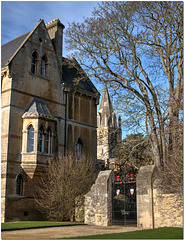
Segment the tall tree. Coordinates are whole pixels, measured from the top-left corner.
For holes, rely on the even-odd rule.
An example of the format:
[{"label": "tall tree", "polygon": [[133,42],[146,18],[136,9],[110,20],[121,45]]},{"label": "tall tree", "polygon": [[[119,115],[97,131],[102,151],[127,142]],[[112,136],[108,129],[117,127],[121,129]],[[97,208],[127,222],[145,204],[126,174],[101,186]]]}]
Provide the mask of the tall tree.
[{"label": "tall tree", "polygon": [[[178,134],[183,88],[183,2],[137,2],[107,1],[99,4],[94,10],[91,18],[86,18],[83,23],[71,23],[66,33],[66,42],[69,50],[72,50],[75,58],[92,79],[94,77],[101,82],[108,82],[110,86],[114,88],[119,95],[128,95],[130,105],[139,105],[145,121],[145,127],[147,134],[150,138],[155,164],[159,170],[163,170],[169,158],[168,156],[173,154],[177,146]],[[84,80],[81,74],[81,79],[77,80]],[[133,116],[134,112],[132,109],[131,113]]]}]

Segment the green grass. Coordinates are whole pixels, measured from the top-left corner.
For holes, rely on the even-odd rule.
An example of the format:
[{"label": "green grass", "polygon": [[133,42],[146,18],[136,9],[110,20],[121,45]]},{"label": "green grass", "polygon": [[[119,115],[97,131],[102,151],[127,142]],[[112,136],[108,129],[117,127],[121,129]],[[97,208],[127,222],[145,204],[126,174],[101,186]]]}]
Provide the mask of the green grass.
[{"label": "green grass", "polygon": [[30,222],[13,222],[1,223],[1,229],[2,231],[11,230],[28,229],[33,228],[37,228],[50,227],[63,226],[67,226],[80,225],[84,223],[74,222],[58,222],[36,221],[32,221]]},{"label": "green grass", "polygon": [[[76,240],[77,239],[183,239],[183,228],[177,228],[163,227],[165,228],[161,228],[146,230],[140,230],[131,232],[119,233],[108,234],[98,235],[87,236],[75,237]],[[75,238],[70,238],[70,239],[74,239]]]}]

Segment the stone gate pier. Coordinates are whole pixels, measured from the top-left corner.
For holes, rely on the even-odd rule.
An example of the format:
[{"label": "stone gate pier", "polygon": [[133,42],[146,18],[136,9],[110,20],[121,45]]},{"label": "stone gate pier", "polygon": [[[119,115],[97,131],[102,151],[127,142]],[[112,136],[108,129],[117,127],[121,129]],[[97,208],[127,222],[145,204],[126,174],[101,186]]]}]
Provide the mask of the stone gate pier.
[{"label": "stone gate pier", "polygon": [[112,225],[112,183],[114,178],[114,174],[112,170],[108,170],[104,171],[101,171],[98,176],[90,191],[85,196],[84,208],[85,210],[85,224],[97,225],[102,226],[108,226]]}]

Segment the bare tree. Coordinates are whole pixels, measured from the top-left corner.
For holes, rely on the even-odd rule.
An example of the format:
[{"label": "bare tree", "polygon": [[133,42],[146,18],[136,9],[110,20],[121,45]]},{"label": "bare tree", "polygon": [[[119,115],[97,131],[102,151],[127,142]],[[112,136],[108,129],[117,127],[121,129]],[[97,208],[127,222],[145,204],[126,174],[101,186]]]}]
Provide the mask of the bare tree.
[{"label": "bare tree", "polygon": [[[168,163],[168,161],[173,159],[168,156],[173,156],[177,148],[178,137],[176,133],[179,126],[183,88],[183,2],[136,2],[109,1],[98,4],[97,8],[93,12],[93,17],[85,19],[83,23],[71,23],[66,34],[66,42],[69,50],[74,51],[73,55],[78,62],[91,78],[95,77],[99,82],[108,82],[109,86],[113,87],[118,94],[124,96],[128,96],[128,103],[135,108],[129,108],[129,112],[140,125],[140,121],[137,121],[136,113],[141,112],[145,123],[141,122],[141,127],[144,127],[146,134],[150,137],[155,165],[161,172]],[[81,74],[80,80],[85,80]],[[77,66],[75,59],[72,63]],[[137,105],[140,110],[136,109]]]},{"label": "bare tree", "polygon": [[153,160],[152,152],[151,150],[151,146],[149,142],[149,138],[140,133],[136,134],[131,134],[126,136],[119,145],[120,150],[118,155],[117,156],[116,163],[120,172],[126,172],[130,174],[133,173],[135,176],[139,170],[141,166],[149,165],[152,164]]},{"label": "bare tree", "polygon": [[35,187],[36,191],[34,196],[37,204],[38,209],[43,213],[48,220],[60,221],[65,220],[69,220],[73,221],[75,216],[75,207],[80,207],[81,201],[77,201],[76,198],[87,193],[95,180],[96,177],[95,164],[93,159],[83,155],[79,162],[73,154],[69,153],[64,156],[60,156],[56,159],[49,162],[48,167],[45,174],[43,174],[40,184]]}]

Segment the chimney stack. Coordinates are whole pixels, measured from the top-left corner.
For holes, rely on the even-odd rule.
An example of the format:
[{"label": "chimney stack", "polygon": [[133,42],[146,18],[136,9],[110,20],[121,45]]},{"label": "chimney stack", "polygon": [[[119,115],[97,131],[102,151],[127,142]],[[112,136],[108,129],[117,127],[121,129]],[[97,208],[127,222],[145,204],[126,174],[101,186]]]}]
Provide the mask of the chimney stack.
[{"label": "chimney stack", "polygon": [[57,56],[60,62],[62,62],[62,58],[63,42],[63,30],[65,27],[60,21],[57,17],[56,19],[52,21],[47,24],[46,23],[46,27],[52,42]]}]

